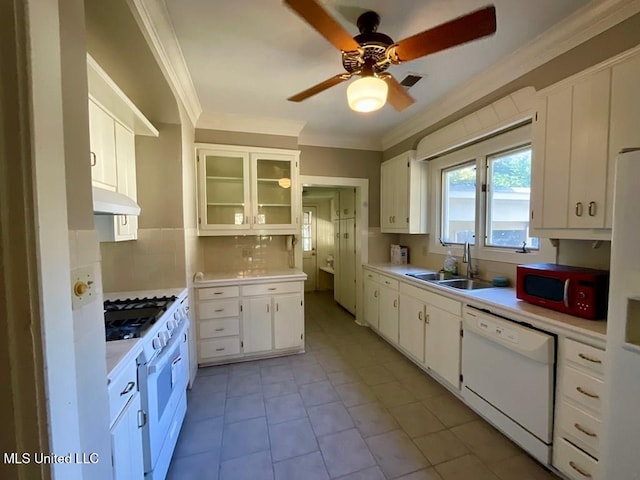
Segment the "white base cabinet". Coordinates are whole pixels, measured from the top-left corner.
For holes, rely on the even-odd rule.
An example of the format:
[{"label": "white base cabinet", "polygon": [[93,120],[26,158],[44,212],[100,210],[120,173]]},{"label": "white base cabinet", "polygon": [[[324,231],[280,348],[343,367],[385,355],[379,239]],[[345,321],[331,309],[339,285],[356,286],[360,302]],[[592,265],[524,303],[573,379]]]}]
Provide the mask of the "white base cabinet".
[{"label": "white base cabinet", "polygon": [[595,480],[600,479],[599,462],[601,453],[603,428],[602,419],[602,400],[604,388],[604,372],[605,350],[567,338],[560,338],[559,343],[557,377],[556,408],[555,412],[553,465],[569,478],[576,480],[588,479]]},{"label": "white base cabinet", "polygon": [[110,431],[114,480],[121,480],[142,479],[144,475],[143,449],[141,432],[139,422],[141,407],[140,395],[137,391],[131,398],[120,415],[112,426]]},{"label": "white base cabinet", "polygon": [[364,275],[364,319],[367,324],[376,330],[379,330],[379,297],[380,291],[378,274],[366,269]]},{"label": "white base cabinet", "polygon": [[365,305],[364,313],[367,324],[421,367],[437,375],[440,380],[445,380],[454,390],[459,390],[461,385],[462,302],[435,293],[365,267],[363,272]]},{"label": "white base cabinet", "polygon": [[226,363],[251,358],[300,352],[304,351],[304,302],[303,281],[297,279],[293,281],[283,281],[275,283],[266,283],[233,285],[231,280],[229,285],[211,286],[196,286],[197,293],[196,298],[198,353],[198,365],[208,365],[218,363]]},{"label": "white base cabinet", "polygon": [[143,479],[144,475],[142,428],[147,416],[141,411],[141,402],[137,379],[137,367],[135,357],[129,362],[118,369],[118,371],[109,373],[108,392],[110,416],[110,430],[111,458],[115,480]]}]

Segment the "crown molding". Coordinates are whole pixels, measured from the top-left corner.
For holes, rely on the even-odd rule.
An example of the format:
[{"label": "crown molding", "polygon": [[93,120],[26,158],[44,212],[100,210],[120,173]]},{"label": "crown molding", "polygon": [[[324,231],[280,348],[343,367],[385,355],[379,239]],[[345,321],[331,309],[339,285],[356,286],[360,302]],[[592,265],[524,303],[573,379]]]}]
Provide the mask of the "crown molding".
[{"label": "crown molding", "polygon": [[239,115],[216,112],[203,112],[200,116],[196,124],[196,128],[216,130],[286,136],[298,136],[306,123],[305,121],[277,118]]},{"label": "crown molding", "polygon": [[382,144],[379,137],[367,136],[363,136],[323,134],[316,134],[309,132],[302,132],[299,137],[298,142],[299,145],[315,146],[337,148],[373,151],[382,151]]},{"label": "crown molding", "polygon": [[386,133],[382,138],[382,148],[386,150],[407,138],[423,130],[536,68],[640,12],[640,0],[593,0],[592,2],[549,29],[527,44],[474,77],[430,107]]},{"label": "crown molding", "polygon": [[187,115],[194,126],[202,112],[202,108],[189,71],[167,10],[166,5],[163,0],[126,0],[130,8],[166,78],[173,92],[182,104]]}]

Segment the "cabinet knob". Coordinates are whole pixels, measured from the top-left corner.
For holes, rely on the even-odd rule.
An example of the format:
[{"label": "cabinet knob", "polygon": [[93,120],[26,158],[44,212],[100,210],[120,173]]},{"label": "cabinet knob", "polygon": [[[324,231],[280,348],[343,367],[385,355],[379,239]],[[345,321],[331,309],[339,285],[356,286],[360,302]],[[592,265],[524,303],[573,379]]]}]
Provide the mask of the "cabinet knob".
[{"label": "cabinet knob", "polygon": [[121,220],[121,224],[124,226],[126,226],[128,223],[128,216],[126,215],[122,215],[120,216]]},{"label": "cabinet knob", "polygon": [[95,153],[96,152],[90,151],[90,155],[91,159],[90,164],[92,167],[97,165],[97,157]]},{"label": "cabinet knob", "polygon": [[393,305],[395,309],[398,305],[398,303],[397,299],[394,299]]},{"label": "cabinet knob", "polygon": [[575,206],[575,214],[576,216],[581,217],[583,213],[583,206],[582,202],[577,202]]},{"label": "cabinet knob", "polygon": [[588,212],[589,216],[593,217],[596,215],[597,209],[597,205],[595,201],[590,201],[588,207]]}]

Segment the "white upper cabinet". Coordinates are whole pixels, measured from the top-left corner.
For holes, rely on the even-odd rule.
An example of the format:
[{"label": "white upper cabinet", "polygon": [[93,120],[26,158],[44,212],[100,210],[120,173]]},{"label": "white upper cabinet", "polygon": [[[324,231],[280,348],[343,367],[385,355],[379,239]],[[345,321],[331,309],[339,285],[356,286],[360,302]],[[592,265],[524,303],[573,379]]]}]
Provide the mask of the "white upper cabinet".
[{"label": "white upper cabinet", "polygon": [[115,121],[113,117],[94,102],[89,99],[90,150],[90,156],[92,177],[92,181],[94,185],[116,191],[117,185],[116,149],[115,132]]},{"label": "white upper cabinet", "polygon": [[[90,134],[90,151],[89,155],[93,186],[121,193],[137,201],[135,135],[158,136],[159,132],[92,58],[87,55],[87,69],[89,93],[88,105]],[[101,241],[120,241],[137,239],[137,215],[95,215],[95,224]]]},{"label": "white upper cabinet", "polygon": [[410,233],[421,234],[428,233],[427,218],[427,202],[428,168],[426,162],[415,161],[415,151],[409,151],[384,162],[381,166],[381,231],[389,233]]},{"label": "white upper cabinet", "polygon": [[233,235],[241,232],[286,234],[299,232],[299,214],[297,204],[299,152],[283,150],[217,145],[197,144],[198,175],[198,227],[199,235]]},{"label": "white upper cabinet", "polygon": [[640,121],[640,94],[636,86],[640,68],[640,58],[634,50],[542,91],[538,97],[533,129],[532,205],[531,222],[533,234],[541,237],[601,240],[609,239],[611,234],[612,200],[615,159],[621,148],[640,146],[637,134],[637,126]]}]

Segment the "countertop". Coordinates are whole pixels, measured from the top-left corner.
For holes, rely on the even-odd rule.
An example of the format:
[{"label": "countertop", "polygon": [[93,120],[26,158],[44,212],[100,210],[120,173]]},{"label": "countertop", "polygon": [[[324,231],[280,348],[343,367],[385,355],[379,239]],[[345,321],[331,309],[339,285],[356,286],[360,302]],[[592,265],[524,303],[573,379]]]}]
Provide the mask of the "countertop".
[{"label": "countertop", "polygon": [[268,283],[276,281],[302,281],[306,280],[307,276],[302,270],[296,269],[265,269],[261,270],[234,271],[224,272],[198,272],[194,278],[194,287],[203,287],[225,285],[240,285],[247,284]]},{"label": "countertop", "polygon": [[[106,353],[107,373],[108,379],[116,376],[121,366],[130,362],[134,362],[142,350],[141,338],[136,338],[132,339],[120,340],[106,342]],[[137,298],[160,296],[176,296],[180,302],[188,295],[187,287],[179,288],[152,290],[146,290],[119,292],[109,292],[103,294],[104,300],[111,300]]]},{"label": "countertop", "polygon": [[364,267],[389,275],[394,276],[406,282],[451,298],[457,299],[467,304],[481,308],[485,308],[499,315],[507,317],[511,315],[516,316],[515,320],[523,320],[538,328],[554,333],[572,337],[578,340],[596,342],[602,345],[606,340],[606,332],[607,324],[605,320],[592,321],[569,315],[528,303],[517,299],[515,288],[498,287],[474,290],[458,290],[419,280],[406,276],[407,273],[433,272],[433,270],[409,265],[379,264],[369,264]]}]

